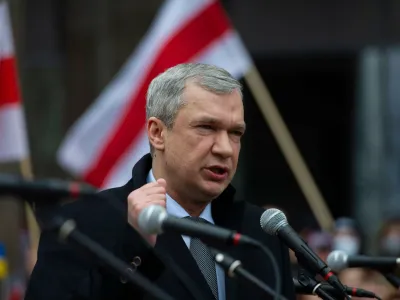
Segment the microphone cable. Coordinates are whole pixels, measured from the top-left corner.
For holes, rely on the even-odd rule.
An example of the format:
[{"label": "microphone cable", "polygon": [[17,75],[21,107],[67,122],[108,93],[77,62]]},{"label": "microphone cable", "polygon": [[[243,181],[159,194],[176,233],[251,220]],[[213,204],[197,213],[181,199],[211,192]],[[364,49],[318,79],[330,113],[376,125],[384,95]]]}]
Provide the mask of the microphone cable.
[{"label": "microphone cable", "polygon": [[259,243],[259,246],[260,248],[270,260],[274,271],[275,279],[275,289],[274,300],[278,300],[279,299],[279,295],[281,295],[282,282],[282,278],[280,272],[276,259],[270,249],[262,244],[263,243]]},{"label": "microphone cable", "polygon": [[271,263],[275,278],[275,289],[274,294],[270,294],[274,297],[274,300],[279,300],[281,296],[282,281],[280,269],[279,268],[275,257],[269,248],[264,245],[260,242],[256,240],[252,239],[252,243],[251,244],[252,246],[257,248],[265,254],[271,262]]}]

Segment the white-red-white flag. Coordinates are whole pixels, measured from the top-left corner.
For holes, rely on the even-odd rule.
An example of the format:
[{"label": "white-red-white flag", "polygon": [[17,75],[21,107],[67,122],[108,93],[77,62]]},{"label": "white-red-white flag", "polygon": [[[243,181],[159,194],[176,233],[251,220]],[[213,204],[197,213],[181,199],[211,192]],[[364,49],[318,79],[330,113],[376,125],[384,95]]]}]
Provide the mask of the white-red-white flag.
[{"label": "white-red-white flag", "polygon": [[28,156],[28,147],[26,129],[24,115],[21,102],[16,66],[16,62],[13,41],[10,18],[7,2],[1,2],[0,5],[0,161],[18,161]]},{"label": "white-red-white flag", "polygon": [[152,79],[170,67],[187,62],[199,62],[213,64],[224,68],[237,78],[241,78],[251,65],[251,60],[238,35],[232,27],[219,1],[215,0],[167,0],[158,13],[148,33],[120,71],[85,114],[78,120],[70,130],[59,149],[58,158],[60,165],[81,179],[100,188],[107,188],[122,185],[130,179],[132,167],[140,157],[149,152],[149,146],[145,128],[145,98],[147,89]]}]

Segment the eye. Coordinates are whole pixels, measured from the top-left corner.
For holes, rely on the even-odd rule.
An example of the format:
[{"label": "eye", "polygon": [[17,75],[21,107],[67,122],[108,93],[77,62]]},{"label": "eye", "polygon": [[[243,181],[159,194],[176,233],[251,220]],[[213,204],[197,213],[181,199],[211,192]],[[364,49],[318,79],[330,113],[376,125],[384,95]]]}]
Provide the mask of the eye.
[{"label": "eye", "polygon": [[243,136],[244,133],[241,131],[233,131],[232,134],[239,137]]},{"label": "eye", "polygon": [[212,130],[214,128],[210,125],[204,125],[206,124],[202,125],[197,126],[202,129],[208,130]]}]

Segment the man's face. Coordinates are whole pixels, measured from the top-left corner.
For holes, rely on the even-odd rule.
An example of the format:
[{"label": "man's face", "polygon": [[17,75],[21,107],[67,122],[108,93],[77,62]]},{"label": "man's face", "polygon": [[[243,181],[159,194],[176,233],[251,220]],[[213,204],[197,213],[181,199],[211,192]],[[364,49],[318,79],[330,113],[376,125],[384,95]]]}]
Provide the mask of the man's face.
[{"label": "man's face", "polygon": [[166,131],[164,155],[166,169],[173,179],[174,188],[180,190],[186,195],[190,195],[200,201],[208,201],[220,195],[231,181],[236,171],[241,144],[241,138],[245,129],[243,105],[240,94],[236,91],[230,94],[220,95],[207,91],[193,83],[188,83],[182,96],[185,104],[178,112],[172,129]]}]

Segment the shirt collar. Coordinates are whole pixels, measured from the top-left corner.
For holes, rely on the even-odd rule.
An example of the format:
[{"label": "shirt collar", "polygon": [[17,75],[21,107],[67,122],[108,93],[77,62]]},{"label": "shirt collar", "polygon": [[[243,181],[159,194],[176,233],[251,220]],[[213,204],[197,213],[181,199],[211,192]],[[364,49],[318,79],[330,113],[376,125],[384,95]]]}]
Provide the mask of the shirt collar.
[{"label": "shirt collar", "polygon": [[[173,199],[167,194],[166,195],[166,207],[167,213],[176,217],[181,218],[187,217],[190,216],[180,204]],[[211,223],[214,224],[214,221],[212,217],[211,208],[211,203],[209,203],[202,212],[199,217],[202,218]],[[150,169],[150,170],[147,177],[147,183],[154,182],[156,181],[155,177],[154,177],[152,169]]]}]

